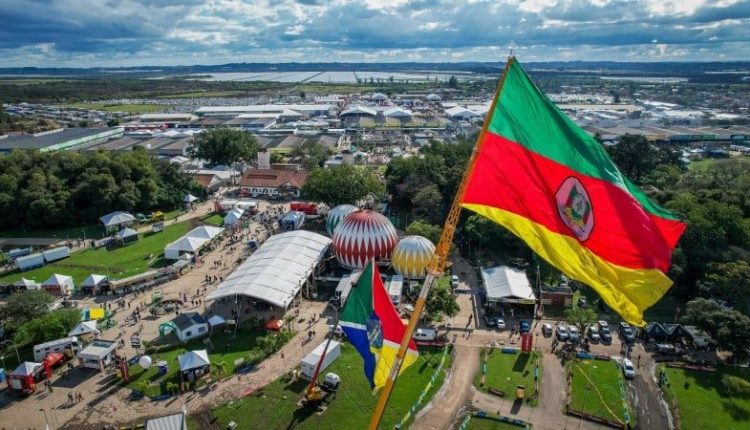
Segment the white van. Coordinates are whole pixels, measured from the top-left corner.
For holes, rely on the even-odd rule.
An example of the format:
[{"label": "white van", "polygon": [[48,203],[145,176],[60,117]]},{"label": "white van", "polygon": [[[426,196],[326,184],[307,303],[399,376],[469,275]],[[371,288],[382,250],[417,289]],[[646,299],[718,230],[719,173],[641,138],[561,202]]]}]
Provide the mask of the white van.
[{"label": "white van", "polygon": [[56,352],[65,354],[69,350],[73,355],[77,355],[82,349],[82,345],[75,336],[71,337],[63,338],[36,345],[33,348],[34,358],[36,362],[41,362],[49,353]]},{"label": "white van", "polygon": [[388,286],[388,293],[393,304],[397,306],[399,305],[402,297],[404,280],[402,275],[394,275],[391,279]]},{"label": "white van", "polygon": [[426,341],[431,341],[437,339],[437,333],[435,329],[427,328],[417,328],[413,335],[413,340]]}]

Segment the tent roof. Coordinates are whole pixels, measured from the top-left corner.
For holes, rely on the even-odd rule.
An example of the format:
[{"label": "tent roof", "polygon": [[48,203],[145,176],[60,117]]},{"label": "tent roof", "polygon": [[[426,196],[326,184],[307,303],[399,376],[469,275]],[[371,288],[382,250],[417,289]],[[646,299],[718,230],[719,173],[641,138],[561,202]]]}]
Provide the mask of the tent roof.
[{"label": "tent roof", "polygon": [[218,315],[212,315],[208,320],[208,324],[211,326],[215,326],[219,325],[227,323],[226,322],[226,320],[222,317]]},{"label": "tent roof", "polygon": [[18,281],[13,285],[18,286],[23,286],[29,288],[29,287],[34,288],[39,286],[39,285],[36,281],[27,279],[25,278],[20,278],[22,279]]},{"label": "tent roof", "polygon": [[256,298],[280,307],[287,307],[299,291],[302,284],[325,254],[331,244],[331,239],[313,232],[302,230],[296,230],[272,236],[254,253],[221,283],[215,291],[208,295],[207,300],[213,300],[240,295]]},{"label": "tent roof", "polygon": [[387,117],[411,117],[413,116],[412,112],[403,108],[396,106],[397,107],[390,108],[384,111],[383,115]]},{"label": "tent roof", "polygon": [[36,370],[43,365],[40,363],[26,361],[17,367],[11,374],[17,376],[29,376],[33,375]]},{"label": "tent roof", "polygon": [[93,320],[81,322],[74,327],[68,334],[68,336],[76,336],[95,333],[101,333],[97,328],[97,321]]},{"label": "tent roof", "polygon": [[487,298],[491,300],[507,298],[515,299],[534,300],[536,299],[525,272],[516,270],[506,266],[497,266],[499,267],[482,268],[481,273],[483,283],[487,292]]},{"label": "tent roof", "polygon": [[206,243],[206,239],[197,238],[191,237],[184,237],[172,243],[167,246],[167,249],[176,249],[181,252],[196,252]]},{"label": "tent roof", "polygon": [[208,357],[207,350],[202,350],[190,351],[178,356],[179,367],[181,371],[185,371],[193,369],[200,368],[205,366],[210,365],[210,361]]},{"label": "tent roof", "polygon": [[367,115],[376,116],[377,112],[373,109],[369,108],[365,106],[353,106],[341,112],[340,115],[341,116],[352,114],[359,115]]},{"label": "tent roof", "polygon": [[191,194],[186,194],[183,198],[183,202],[190,203],[191,203],[198,200],[198,197],[195,196]]},{"label": "tent roof", "polygon": [[223,228],[211,226],[202,226],[195,228],[186,234],[184,237],[199,238],[211,240],[220,234],[223,230]]},{"label": "tent roof", "polygon": [[145,425],[145,430],[188,430],[187,423],[184,413],[179,413],[156,418],[148,419]]},{"label": "tent roof", "polygon": [[65,285],[72,284],[72,277],[70,276],[58,274],[54,274],[50,277],[45,281],[44,281],[43,285],[50,286],[61,286]]},{"label": "tent roof", "polygon": [[135,217],[131,214],[127,212],[117,211],[103,216],[98,219],[107,227],[112,226],[120,225],[121,224],[135,221]]},{"label": "tent roof", "polygon": [[131,228],[123,228],[116,234],[119,236],[123,238],[127,237],[136,236],[138,235],[137,231]]},{"label": "tent roof", "polygon": [[99,285],[101,283],[107,280],[107,277],[103,275],[95,274],[91,274],[79,285],[82,287],[95,287]]}]

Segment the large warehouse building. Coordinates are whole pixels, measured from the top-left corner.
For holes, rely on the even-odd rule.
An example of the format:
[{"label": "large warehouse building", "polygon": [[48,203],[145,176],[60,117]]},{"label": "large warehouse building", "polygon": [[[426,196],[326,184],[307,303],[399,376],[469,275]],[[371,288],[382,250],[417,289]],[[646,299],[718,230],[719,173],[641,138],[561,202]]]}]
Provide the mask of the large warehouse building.
[{"label": "large warehouse building", "polygon": [[331,239],[313,232],[302,230],[296,230],[272,236],[252,255],[227,277],[207,299],[216,302],[215,310],[233,316],[250,315],[265,318],[272,316],[281,317],[286,311],[303,288],[313,282],[313,278],[331,243]]},{"label": "large warehouse building", "polygon": [[8,153],[14,150],[38,150],[41,152],[46,152],[69,149],[78,150],[104,143],[113,138],[118,138],[123,136],[124,130],[121,126],[111,128],[61,128],[45,132],[33,134],[5,135],[0,137],[0,152]]}]

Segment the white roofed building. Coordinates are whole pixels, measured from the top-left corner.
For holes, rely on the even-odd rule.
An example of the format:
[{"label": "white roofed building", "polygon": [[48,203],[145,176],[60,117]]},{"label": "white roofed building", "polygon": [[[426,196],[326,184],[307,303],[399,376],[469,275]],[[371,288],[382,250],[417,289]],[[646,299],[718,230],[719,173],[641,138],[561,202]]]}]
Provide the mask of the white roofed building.
[{"label": "white roofed building", "polygon": [[207,300],[224,301],[234,306],[236,299],[245,297],[245,302],[261,301],[286,311],[305,283],[309,281],[326,254],[332,239],[313,232],[302,230],[295,230],[272,236],[254,253],[223,281],[215,291],[208,295]]},{"label": "white roofed building", "polygon": [[481,277],[486,293],[487,303],[493,303],[522,304],[536,304],[536,297],[527,276],[525,272],[505,266],[496,266],[498,267],[481,268]]}]

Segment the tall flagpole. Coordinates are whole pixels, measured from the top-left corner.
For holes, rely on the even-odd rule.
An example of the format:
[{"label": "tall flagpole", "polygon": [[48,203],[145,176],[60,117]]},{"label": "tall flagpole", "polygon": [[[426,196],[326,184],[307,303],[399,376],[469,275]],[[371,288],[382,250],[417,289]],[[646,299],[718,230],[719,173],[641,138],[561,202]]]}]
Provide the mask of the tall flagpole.
[{"label": "tall flagpole", "polygon": [[512,63],[516,61],[514,56],[510,56],[507,61],[502,73],[492,102],[483,124],[482,130],[479,134],[460,184],[447,217],[435,252],[428,268],[426,276],[400,345],[398,352],[385,385],[382,390],[370,420],[369,430],[377,430],[398,376],[411,339],[414,331],[424,309],[425,303],[435,277],[443,272],[447,263],[448,256],[461,210],[461,203],[463,199],[468,181],[474,170],[478,154],[484,141],[493,114],[504,84],[507,73]]}]

